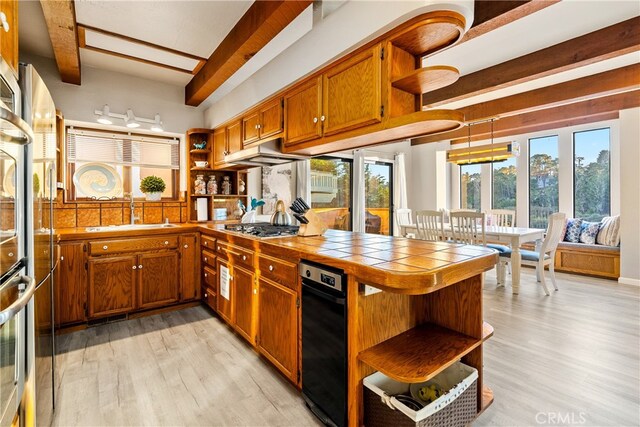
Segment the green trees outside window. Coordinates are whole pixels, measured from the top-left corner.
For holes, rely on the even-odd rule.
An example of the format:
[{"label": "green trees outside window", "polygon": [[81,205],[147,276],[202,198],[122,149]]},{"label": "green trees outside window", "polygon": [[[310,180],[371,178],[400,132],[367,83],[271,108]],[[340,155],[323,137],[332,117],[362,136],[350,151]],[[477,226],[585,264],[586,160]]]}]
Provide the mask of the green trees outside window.
[{"label": "green trees outside window", "polygon": [[512,157],[505,161],[492,164],[493,177],[492,184],[492,209],[501,209],[516,210],[516,193],[517,177],[516,158]]},{"label": "green trees outside window", "polygon": [[597,222],[610,214],[610,128],[604,128],[573,133],[574,145],[574,216],[588,221]]},{"label": "green trees outside window", "polygon": [[477,164],[473,164],[469,165],[464,165],[460,166],[460,205],[462,209],[472,209],[478,211],[481,209],[481,165]]},{"label": "green trees outside window", "polygon": [[558,165],[558,135],[543,137],[529,139],[529,226],[532,228],[546,228],[548,216],[554,212],[558,212],[559,206]]}]

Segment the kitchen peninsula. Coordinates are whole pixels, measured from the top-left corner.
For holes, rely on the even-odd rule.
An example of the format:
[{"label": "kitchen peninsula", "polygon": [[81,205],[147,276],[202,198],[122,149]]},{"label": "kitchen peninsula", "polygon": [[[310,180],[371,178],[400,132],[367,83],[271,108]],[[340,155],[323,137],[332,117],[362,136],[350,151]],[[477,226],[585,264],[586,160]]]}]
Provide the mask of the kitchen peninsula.
[{"label": "kitchen peninsula", "polygon": [[[425,382],[459,359],[478,370],[478,414],[493,401],[492,391],[483,383],[482,343],[492,334],[492,328],[483,321],[482,306],[483,273],[494,267],[498,257],[493,249],[335,230],[328,230],[323,236],[303,237],[259,238],[224,229],[224,225],[186,224],[175,227],[137,230],[89,232],[84,229],[59,229],[61,249],[60,283],[64,283],[65,294],[56,297],[59,327],[82,327],[87,323],[125,314],[132,316],[192,305],[201,300],[282,373],[298,389],[302,387],[301,369],[302,349],[300,260],[309,261],[344,270],[347,280],[348,425],[361,425],[363,420],[362,379],[377,370],[401,382]],[[174,289],[170,289],[166,277],[180,277]],[[145,291],[153,282],[155,300]],[[223,291],[223,275],[231,279]],[[150,273],[153,266],[161,272]]]}]

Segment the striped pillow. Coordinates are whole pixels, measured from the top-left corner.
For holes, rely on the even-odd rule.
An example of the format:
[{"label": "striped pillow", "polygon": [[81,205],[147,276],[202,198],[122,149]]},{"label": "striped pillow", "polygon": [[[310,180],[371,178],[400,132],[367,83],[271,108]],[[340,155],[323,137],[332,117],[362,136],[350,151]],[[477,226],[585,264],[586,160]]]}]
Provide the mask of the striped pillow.
[{"label": "striped pillow", "polygon": [[608,246],[618,246],[620,243],[620,215],[615,215],[617,216],[606,217],[601,220],[600,224],[600,228],[595,243]]}]

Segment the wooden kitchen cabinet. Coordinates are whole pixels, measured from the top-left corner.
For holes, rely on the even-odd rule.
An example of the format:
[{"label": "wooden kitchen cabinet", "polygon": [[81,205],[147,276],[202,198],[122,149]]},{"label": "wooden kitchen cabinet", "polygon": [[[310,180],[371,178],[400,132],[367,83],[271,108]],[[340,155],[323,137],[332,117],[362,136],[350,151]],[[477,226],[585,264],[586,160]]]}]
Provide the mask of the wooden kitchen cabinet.
[{"label": "wooden kitchen cabinet", "polygon": [[0,0],[0,12],[4,13],[8,26],[8,30],[5,31],[0,28],[0,55],[7,63],[15,74],[17,77],[18,73],[18,59],[19,55],[18,40],[18,1],[14,0]]},{"label": "wooden kitchen cabinet", "polygon": [[87,287],[87,279],[86,256],[87,245],[83,242],[78,243],[64,243],[59,245],[60,256],[58,266],[56,270],[55,291],[55,322],[56,326],[81,322],[86,321]]},{"label": "wooden kitchen cabinet", "polygon": [[[226,164],[224,159],[225,155],[237,152],[242,149],[243,145],[242,134],[242,121],[238,120],[239,121],[229,124],[228,126],[219,128],[214,131],[213,138],[213,169],[222,169],[233,165]],[[219,190],[221,192],[220,187]]]},{"label": "wooden kitchen cabinet", "polygon": [[274,136],[282,132],[284,127],[283,118],[283,101],[279,98],[261,106],[260,109],[243,117],[242,123],[243,129],[243,144],[246,146],[258,141]]},{"label": "wooden kitchen cabinet", "polygon": [[333,67],[317,78],[309,80],[285,96],[285,145],[288,146],[364,126],[380,122],[382,118],[382,87],[381,78],[382,64],[380,43],[373,47]]},{"label": "wooden kitchen cabinet", "polygon": [[180,290],[181,301],[186,301],[200,298],[200,266],[198,252],[199,239],[197,234],[180,235],[180,258],[181,292]]},{"label": "wooden kitchen cabinet", "polygon": [[321,137],[322,135],[322,123],[320,119],[322,114],[322,77],[310,80],[287,94],[284,99],[285,129],[285,145],[291,145]]},{"label": "wooden kitchen cabinet", "polygon": [[138,285],[138,308],[143,309],[162,306],[174,303],[179,300],[179,289],[180,285],[179,266],[179,259],[178,252],[174,251],[166,252],[142,254],[138,256],[138,272],[139,276]]},{"label": "wooden kitchen cabinet", "polygon": [[[217,295],[217,302],[216,302],[218,314],[231,325],[235,324],[234,307],[234,289],[235,291],[234,279],[228,262],[219,258],[216,260],[217,270],[217,287],[216,291]],[[226,268],[228,276],[229,274],[228,292],[225,296],[222,291],[222,281],[224,277],[223,273]]]},{"label": "wooden kitchen cabinet", "polygon": [[372,48],[353,57],[328,70],[322,77],[323,97],[323,112],[321,118],[323,125],[323,135],[329,135],[380,122],[382,118],[381,72],[382,66],[380,43]]},{"label": "wooden kitchen cabinet", "polygon": [[125,313],[135,309],[135,295],[138,255],[126,255],[89,259],[88,264],[88,317],[92,318]]},{"label": "wooden kitchen cabinet", "polygon": [[258,321],[258,350],[268,359],[294,383],[298,383],[298,296],[296,292],[288,288],[260,277],[259,284]]},{"label": "wooden kitchen cabinet", "polygon": [[241,150],[242,148],[242,121],[238,121],[227,126],[227,153],[231,154]]},{"label": "wooden kitchen cabinet", "polygon": [[227,150],[227,142],[226,127],[222,127],[215,130],[213,134],[213,163],[214,168],[225,166],[224,157]]},{"label": "wooden kitchen cabinet", "polygon": [[257,296],[257,287],[254,273],[234,265],[233,270],[234,294],[235,328],[239,334],[249,341],[252,345],[255,344],[256,326],[257,320],[255,311]]}]

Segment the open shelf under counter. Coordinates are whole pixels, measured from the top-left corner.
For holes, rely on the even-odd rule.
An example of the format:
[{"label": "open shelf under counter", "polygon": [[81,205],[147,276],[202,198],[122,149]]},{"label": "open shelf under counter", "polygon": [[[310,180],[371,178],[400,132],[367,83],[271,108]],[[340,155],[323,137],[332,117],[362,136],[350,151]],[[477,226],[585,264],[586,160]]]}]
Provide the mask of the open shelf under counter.
[{"label": "open shelf under counter", "polygon": [[473,338],[452,330],[436,325],[427,323],[416,327],[378,344],[359,353],[358,357],[360,361],[395,380],[406,383],[417,383],[427,381],[451,365],[476,348],[482,343],[482,339]]},{"label": "open shelf under counter", "polygon": [[393,86],[404,91],[415,94],[421,94],[448,86],[456,82],[459,77],[459,71],[454,67],[443,65],[432,66],[424,67],[402,76],[392,81]]},{"label": "open shelf under counter", "polygon": [[493,391],[487,386],[486,385],[482,387],[482,391],[480,407],[478,414],[478,416],[481,414],[493,403],[494,399]]}]

